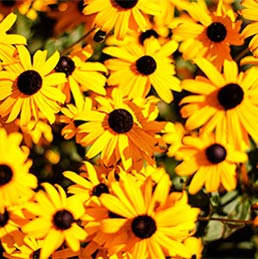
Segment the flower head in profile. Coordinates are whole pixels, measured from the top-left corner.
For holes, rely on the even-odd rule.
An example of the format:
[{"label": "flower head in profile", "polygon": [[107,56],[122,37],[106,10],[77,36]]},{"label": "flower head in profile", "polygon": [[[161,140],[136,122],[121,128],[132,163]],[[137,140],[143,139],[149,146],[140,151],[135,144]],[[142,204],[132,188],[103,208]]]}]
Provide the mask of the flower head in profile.
[{"label": "flower head in profile", "polygon": [[146,14],[155,15],[160,13],[160,8],[155,0],[105,0],[86,0],[85,3],[86,6],[83,11],[85,15],[95,14],[94,25],[104,31],[110,31],[114,28],[114,34],[117,39],[122,40],[125,36],[127,32],[128,28],[136,31],[140,29],[141,31],[145,31],[147,27]]},{"label": "flower head in profile", "polygon": [[236,188],[237,180],[237,165],[246,161],[247,157],[246,153],[237,150],[230,145],[216,140],[213,133],[207,134],[204,133],[198,137],[190,136],[183,137],[183,144],[181,153],[185,156],[183,160],[175,169],[176,173],[182,176],[193,176],[189,188],[189,194],[196,194],[204,185],[207,192],[213,192],[218,191],[221,185],[228,191],[234,190]]},{"label": "flower head in profile", "polygon": [[68,81],[61,85],[62,90],[66,95],[66,102],[71,102],[71,93],[76,105],[82,101],[83,97],[83,92],[91,91],[97,94],[104,95],[107,93],[104,87],[106,82],[106,78],[104,74],[107,73],[107,69],[102,63],[98,62],[92,62],[85,60],[90,51],[87,47],[81,50],[76,49],[69,55],[65,55],[61,56],[55,68],[56,72],[64,72]]},{"label": "flower head in profile", "polygon": [[180,111],[183,117],[187,119],[185,125],[188,130],[196,129],[201,127],[204,132],[210,132],[216,130],[217,139],[222,140],[227,143],[233,144],[237,149],[245,149],[249,147],[249,138],[248,133],[257,143],[258,137],[257,131],[258,123],[256,114],[258,114],[257,98],[256,97],[258,92],[257,81],[258,74],[256,66],[244,71],[239,72],[237,65],[234,61],[229,61],[225,60],[222,74],[210,62],[203,58],[194,60],[198,66],[204,73],[208,77],[198,76],[194,79],[186,79],[182,81],[182,88],[192,93],[181,100],[182,107]]},{"label": "flower head in profile", "polygon": [[119,89],[114,89],[111,94],[111,98],[98,96],[94,99],[98,104],[98,108],[97,110],[92,107],[91,111],[77,115],[74,120],[86,121],[79,126],[78,141],[82,146],[90,146],[87,152],[86,156],[89,160],[99,154],[100,154],[100,158],[106,166],[117,165],[119,162],[126,170],[132,167],[142,168],[144,161],[151,164],[154,164],[154,151],[161,151],[160,145],[161,141],[158,135],[163,129],[166,123],[167,122],[158,122],[154,120],[157,118],[147,116],[143,113],[146,102],[142,102],[141,106],[138,106],[136,102],[128,99],[124,99]]},{"label": "flower head in profile", "polygon": [[15,132],[8,135],[4,129],[0,129],[0,143],[1,141],[0,150],[0,208],[11,205],[20,204],[26,201],[31,198],[34,194],[34,190],[37,186],[37,178],[33,174],[29,173],[30,168],[32,164],[32,160],[28,159],[29,151],[27,148],[20,146],[22,141],[22,134]]},{"label": "flower head in profile", "polygon": [[224,60],[232,60],[230,46],[233,45],[238,46],[243,44],[243,40],[240,34],[240,29],[241,21],[236,21],[236,15],[233,10],[225,7],[223,1],[218,1],[217,11],[213,12],[210,12],[205,1],[199,0],[200,1],[188,3],[185,8],[189,15],[189,19],[184,19],[173,31],[173,39],[182,42],[178,51],[182,52],[185,59],[193,59],[197,57],[204,57],[210,61],[220,70],[223,64]]},{"label": "flower head in profile", "polygon": [[64,103],[65,99],[65,95],[56,87],[60,83],[65,82],[66,78],[64,73],[51,73],[59,60],[59,53],[55,52],[52,56],[47,59],[47,51],[38,50],[33,57],[33,62],[31,62],[31,57],[27,47],[18,45],[17,48],[20,62],[5,66],[4,70],[0,71],[0,88],[1,92],[0,97],[1,102],[0,107],[0,113],[2,117],[7,117],[6,122],[13,122],[18,116],[20,119],[20,125],[23,126],[27,125],[32,119],[36,122],[38,121],[40,116],[47,119],[52,124],[55,120],[55,114],[60,111],[60,103]]},{"label": "flower head in profile", "polygon": [[48,183],[43,183],[42,185],[44,189],[38,192],[35,196],[35,201],[29,202],[24,205],[25,209],[36,217],[21,228],[23,232],[35,238],[44,240],[40,252],[39,259],[45,259],[47,258],[66,241],[66,244],[74,251],[79,251],[80,247],[80,241],[84,241],[87,235],[85,231],[78,225],[77,221],[82,216],[85,211],[81,200],[75,195],[67,197],[63,188],[57,184],[55,189],[55,187]]},{"label": "flower head in profile", "polygon": [[151,259],[162,258],[166,258],[166,256],[177,257],[190,258],[191,254],[182,241],[192,235],[195,229],[195,224],[199,211],[198,209],[192,208],[188,205],[187,196],[186,192],[180,193],[169,193],[171,183],[167,174],[164,174],[154,188],[154,183],[149,176],[144,182],[140,188],[130,175],[123,175],[119,181],[114,183],[114,189],[111,184],[112,193],[108,194],[102,194],[99,198],[103,206],[111,212],[110,217],[102,220],[100,225],[100,229],[103,233],[108,234],[116,233],[116,236],[105,245],[111,255],[120,251],[128,252],[132,258],[147,258]]},{"label": "flower head in profile", "polygon": [[103,52],[111,56],[116,57],[106,60],[105,64],[111,72],[107,82],[112,86],[118,86],[121,90],[123,95],[130,98],[141,97],[145,97],[149,92],[152,86],[160,98],[169,104],[173,99],[172,90],[181,91],[179,79],[175,75],[175,69],[173,61],[170,56],[176,51],[178,44],[174,41],[170,41],[160,46],[158,39],[152,37],[145,40],[143,46],[138,43],[129,43],[128,45],[121,47],[113,47],[111,46],[104,49]]},{"label": "flower head in profile", "polygon": [[105,176],[98,173],[94,167],[90,162],[85,161],[84,166],[86,170],[86,172],[82,173],[79,175],[77,173],[70,171],[66,171],[62,174],[74,183],[68,187],[68,193],[76,194],[78,196],[82,197],[82,202],[86,202],[93,196],[99,197],[102,193],[109,193],[108,180]]}]

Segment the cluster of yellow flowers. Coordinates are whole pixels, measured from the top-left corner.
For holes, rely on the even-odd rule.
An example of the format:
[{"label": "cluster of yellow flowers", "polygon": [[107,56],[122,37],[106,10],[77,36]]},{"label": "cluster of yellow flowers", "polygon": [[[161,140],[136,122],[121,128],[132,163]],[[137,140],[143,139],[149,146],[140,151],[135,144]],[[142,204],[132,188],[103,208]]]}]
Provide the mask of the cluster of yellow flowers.
[{"label": "cluster of yellow flowers", "polygon": [[[258,28],[258,0],[244,0],[240,3],[221,0],[209,2],[202,0],[193,1],[181,0],[105,0],[63,1],[20,0],[16,1],[0,1],[0,237],[4,258],[39,258],[124,259],[201,258],[203,246],[201,235],[197,234],[199,220],[212,220],[213,210],[208,211],[209,217],[202,217],[206,214],[198,204],[189,204],[189,194],[193,197],[199,193],[223,195],[228,192],[243,188],[255,190],[255,179],[248,180],[248,171],[251,166],[248,155],[250,151],[255,151],[258,140],[258,67]],[[72,32],[75,27],[82,24],[85,35],[71,46],[60,51],[36,50],[33,54],[25,37],[12,31],[18,15],[36,21],[40,12],[55,21],[52,38],[57,38],[65,32]],[[57,137],[60,142],[72,141],[84,151],[78,172],[68,168],[62,172],[69,184],[64,186],[57,180],[51,183],[40,179],[38,173],[32,170],[38,162],[37,156],[33,155],[34,147],[48,148]],[[257,225],[258,217],[250,213],[244,218],[232,218],[228,221]],[[59,164],[61,158],[49,150],[46,154],[49,164]],[[167,172],[166,164],[175,163],[172,173]],[[180,188],[175,186],[173,179],[181,179],[183,183]],[[249,208],[255,208],[255,201],[249,198]]]}]

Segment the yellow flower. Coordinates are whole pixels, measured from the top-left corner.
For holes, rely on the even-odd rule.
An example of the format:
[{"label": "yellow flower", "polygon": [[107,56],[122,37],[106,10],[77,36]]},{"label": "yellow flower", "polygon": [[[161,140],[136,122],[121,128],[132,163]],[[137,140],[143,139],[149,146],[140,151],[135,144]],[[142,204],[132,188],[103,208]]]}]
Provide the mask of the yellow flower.
[{"label": "yellow flower", "polygon": [[26,201],[31,198],[34,194],[33,189],[37,187],[37,179],[34,175],[29,173],[29,170],[32,164],[32,161],[28,159],[29,151],[27,148],[23,147],[21,149],[20,145],[22,140],[22,134],[16,132],[8,135],[4,129],[0,129],[0,143],[1,141],[0,150],[0,208],[7,206],[16,204],[20,204]]},{"label": "yellow flower", "polygon": [[42,114],[42,117],[46,118],[52,124],[55,120],[55,113],[59,112],[60,108],[59,103],[64,103],[65,99],[65,95],[55,85],[66,81],[64,73],[51,73],[58,61],[59,57],[59,53],[55,52],[51,57],[46,60],[47,55],[47,51],[38,50],[33,57],[33,63],[32,65],[29,51],[23,46],[17,46],[20,62],[5,67],[5,71],[0,71],[0,87],[1,91],[0,98],[1,102],[0,107],[0,113],[2,117],[8,116],[6,121],[7,123],[15,120],[19,115],[21,126],[25,126],[33,119],[36,123],[39,119],[39,114]]},{"label": "yellow flower", "polygon": [[128,28],[137,31],[139,28],[142,32],[146,30],[147,24],[145,16],[146,14],[155,15],[160,13],[160,7],[156,4],[155,0],[133,0],[129,1],[121,0],[86,0],[85,3],[86,6],[83,11],[85,15],[96,14],[94,21],[95,25],[100,28],[104,31],[111,31],[114,27],[114,33],[116,38],[122,41],[127,32]]},{"label": "yellow flower", "polygon": [[1,208],[0,211],[0,236],[1,244],[4,249],[6,253],[12,253],[16,250],[16,246],[17,242],[21,244],[22,237],[20,236],[23,236],[20,230],[21,227],[28,222],[28,220],[22,212],[20,207],[18,206],[10,206],[7,208]]},{"label": "yellow flower", "polygon": [[237,176],[236,172],[238,164],[247,161],[248,158],[246,153],[238,151],[233,147],[220,141],[216,140],[214,134],[208,134],[202,133],[199,137],[187,136],[183,138],[182,155],[184,155],[183,161],[175,169],[176,173],[182,176],[189,176],[193,175],[189,188],[189,193],[194,194],[198,192],[204,184],[207,192],[213,192],[218,191],[221,184],[228,192],[236,188],[237,180]]},{"label": "yellow flower", "polygon": [[82,216],[85,211],[82,203],[78,197],[74,195],[69,197],[67,197],[65,192],[61,186],[57,185],[55,189],[50,183],[43,183],[42,185],[45,191],[39,191],[35,196],[35,202],[30,202],[24,205],[25,209],[36,216],[36,217],[21,228],[23,232],[30,235],[35,238],[44,240],[40,252],[40,259],[46,259],[57,249],[61,246],[64,241],[74,251],[79,251],[80,247],[80,242],[86,239],[87,233],[81,228],[80,228],[76,221]]},{"label": "yellow flower", "polygon": [[13,259],[19,259],[38,258],[39,256],[40,250],[42,246],[42,240],[38,240],[29,236],[27,236],[23,233],[19,231],[17,231],[13,233],[10,233],[14,243],[12,245],[14,249],[15,250],[8,252],[9,251],[5,251],[3,254],[4,258]]},{"label": "yellow flower", "polygon": [[85,61],[84,55],[82,55],[83,49],[81,51],[77,50],[77,49],[68,56],[61,56],[55,68],[55,72],[62,72],[66,74],[67,82],[61,86],[66,95],[66,102],[70,102],[71,98],[70,97],[70,90],[77,106],[82,100],[83,98],[83,92],[88,91],[92,91],[98,94],[105,95],[106,91],[104,87],[106,82],[106,78],[104,74],[107,73],[107,69],[103,64],[99,62],[95,62]]},{"label": "yellow flower", "polygon": [[195,223],[199,210],[189,206],[187,202],[187,193],[173,193],[169,194],[170,185],[169,176],[165,173],[153,190],[153,182],[149,176],[140,188],[130,175],[125,175],[119,181],[113,183],[112,194],[102,194],[99,198],[102,204],[111,212],[111,217],[101,220],[100,230],[106,234],[116,234],[110,242],[105,244],[110,254],[116,253],[120,251],[128,252],[134,258],[147,258],[151,259],[180,256],[189,259],[191,255],[184,245],[183,240],[187,237],[191,236],[195,228]]},{"label": "yellow flower", "polygon": [[218,139],[235,145],[236,148],[245,149],[249,146],[249,140],[248,133],[258,143],[258,133],[257,135],[258,120],[256,114],[258,114],[257,98],[256,97],[258,92],[257,81],[258,77],[257,68],[253,67],[243,72],[238,72],[237,64],[233,61],[229,61],[225,60],[222,74],[217,70],[215,66],[203,58],[195,59],[196,64],[204,73],[208,77],[198,76],[194,79],[187,79],[182,81],[182,88],[194,94],[183,98],[181,102],[182,107],[180,111],[183,117],[187,119],[186,124],[186,128],[190,130],[202,127],[203,132],[210,132],[216,129],[216,134]]},{"label": "yellow flower", "polygon": [[109,179],[106,179],[104,175],[102,175],[98,174],[93,165],[89,162],[85,161],[84,164],[86,171],[87,172],[81,173],[79,176],[77,173],[70,171],[66,171],[62,174],[70,180],[76,184],[69,185],[68,189],[68,193],[76,194],[77,195],[81,197],[83,202],[86,202],[91,196],[95,196],[98,197],[103,193],[109,193],[108,180]]},{"label": "yellow flower", "polygon": [[112,86],[117,85],[121,90],[124,96],[128,96],[129,98],[144,97],[150,92],[151,84],[161,99],[168,103],[170,103],[173,99],[172,90],[181,91],[179,78],[175,77],[175,68],[173,64],[173,60],[169,56],[176,51],[178,45],[175,41],[170,41],[161,46],[156,38],[152,37],[145,40],[143,46],[134,42],[122,47],[108,47],[103,50],[104,53],[116,57],[115,59],[109,59],[104,63],[110,71],[111,69],[111,74],[108,79],[108,84]]},{"label": "yellow flower", "polygon": [[232,60],[230,53],[230,46],[234,45],[238,46],[243,44],[243,40],[240,35],[240,29],[241,21],[236,21],[236,16],[231,9],[224,8],[222,1],[219,1],[216,12],[211,13],[208,9],[205,1],[199,0],[200,1],[188,3],[184,9],[190,14],[189,19],[182,20],[178,27],[173,30],[173,39],[183,42],[180,46],[179,51],[182,52],[185,59],[193,59],[197,57],[204,57],[210,61],[220,70],[225,59]]},{"label": "yellow flower", "polygon": [[119,89],[113,89],[111,98],[99,96],[95,98],[98,104],[98,110],[93,109],[90,111],[77,115],[74,120],[86,121],[79,126],[78,141],[81,145],[86,146],[91,145],[87,152],[86,156],[90,159],[101,153],[101,159],[106,166],[114,165],[121,162],[122,165],[126,170],[132,167],[142,168],[144,161],[154,165],[154,151],[162,151],[159,147],[160,139],[157,134],[161,132],[167,122],[160,122],[154,121],[154,118],[149,119],[144,116],[142,111],[144,104],[139,107],[135,102],[123,98]]}]

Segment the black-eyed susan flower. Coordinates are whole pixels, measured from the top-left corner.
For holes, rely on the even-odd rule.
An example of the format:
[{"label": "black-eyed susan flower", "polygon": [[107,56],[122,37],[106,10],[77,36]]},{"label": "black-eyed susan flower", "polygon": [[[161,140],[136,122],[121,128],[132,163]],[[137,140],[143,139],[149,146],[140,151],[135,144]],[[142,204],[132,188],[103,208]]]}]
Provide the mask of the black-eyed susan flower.
[{"label": "black-eyed susan flower", "polygon": [[71,91],[73,98],[75,102],[81,102],[83,92],[89,91],[93,91],[93,92],[101,95],[105,95],[106,91],[104,87],[106,82],[106,78],[104,74],[107,74],[107,69],[102,63],[98,62],[93,62],[85,61],[85,56],[87,53],[84,54],[84,50],[79,51],[77,49],[69,55],[61,56],[55,68],[55,72],[62,72],[66,74],[67,82],[62,85],[63,91],[66,95],[66,102],[70,102],[71,98],[70,95],[70,91]]},{"label": "black-eyed susan flower", "polygon": [[185,6],[185,10],[190,14],[189,19],[185,19],[179,24],[177,28],[173,29],[173,39],[182,42],[180,46],[179,51],[183,53],[183,57],[188,60],[198,57],[204,57],[210,61],[220,70],[225,59],[232,60],[230,52],[230,46],[233,45],[238,46],[243,44],[243,40],[240,34],[240,30],[241,20],[236,20],[236,16],[232,9],[224,8],[222,1],[218,2],[217,10],[214,12],[210,12],[205,1],[199,0],[200,1],[190,3]]},{"label": "black-eyed susan flower", "polygon": [[61,186],[57,185],[55,187],[48,183],[42,183],[44,190],[39,191],[35,196],[35,202],[25,203],[24,208],[35,216],[37,216],[21,228],[23,232],[37,239],[42,239],[43,241],[42,247],[40,250],[40,259],[46,259],[57,249],[65,242],[74,251],[79,251],[80,247],[80,241],[84,241],[87,235],[85,231],[78,225],[77,221],[82,216],[85,211],[82,203],[78,197],[74,195],[69,197],[67,197],[65,192]]},{"label": "black-eyed susan flower", "polygon": [[185,105],[180,110],[183,117],[187,118],[186,123],[186,128],[190,130],[202,127],[204,132],[210,132],[216,129],[216,134],[218,139],[233,144],[238,148],[247,148],[249,145],[248,133],[257,143],[258,139],[257,131],[258,123],[257,117],[258,111],[256,96],[257,96],[257,68],[254,67],[243,72],[238,72],[237,64],[233,61],[229,61],[225,60],[223,68],[223,73],[219,72],[214,65],[203,58],[195,60],[198,66],[204,73],[208,77],[198,76],[194,79],[187,79],[182,81],[182,88],[194,94],[184,97],[181,102],[181,105]]},{"label": "black-eyed susan flower", "polygon": [[221,186],[228,191],[235,190],[237,183],[237,175],[236,170],[239,163],[245,162],[248,158],[245,152],[238,151],[232,146],[215,139],[214,133],[206,134],[205,133],[198,137],[188,136],[183,138],[182,154],[185,154],[183,161],[175,169],[176,173],[182,176],[193,176],[189,188],[189,193],[196,194],[204,185],[207,192],[213,192],[218,191],[219,187]]},{"label": "black-eyed susan flower", "polygon": [[74,183],[68,187],[68,193],[76,194],[77,195],[82,197],[82,201],[85,202],[92,196],[96,196],[98,197],[103,193],[109,193],[108,180],[106,177],[106,175],[102,175],[97,172],[93,165],[89,162],[85,161],[84,166],[86,170],[86,172],[82,173],[79,175],[77,173],[70,171],[66,171],[62,174]]},{"label": "black-eyed susan flower", "polygon": [[242,16],[247,19],[251,21],[243,30],[241,34],[244,38],[247,38],[252,37],[252,38],[249,43],[249,49],[251,50],[255,57],[258,57],[258,45],[257,41],[258,37],[258,31],[257,27],[258,23],[258,17],[257,13],[258,7],[258,2],[255,0],[245,0],[241,1],[241,4],[244,8],[240,11]]},{"label": "black-eyed susan flower", "polygon": [[175,69],[171,55],[176,51],[178,44],[174,41],[170,41],[161,46],[155,37],[152,37],[144,41],[144,46],[136,43],[132,43],[122,47],[108,47],[103,50],[103,52],[116,58],[106,60],[105,64],[111,73],[107,81],[109,85],[117,85],[121,90],[124,96],[128,96],[129,98],[144,97],[148,94],[152,85],[160,98],[169,104],[173,99],[172,90],[181,91],[179,79],[175,75]]},{"label": "black-eyed susan flower", "polygon": [[62,129],[61,131],[61,135],[66,139],[70,139],[74,137],[75,137],[77,143],[78,141],[79,143],[78,134],[78,126],[84,121],[79,121],[75,120],[76,116],[82,114],[87,114],[92,108],[92,101],[90,97],[85,97],[84,99],[84,96],[80,94],[79,96],[78,94],[76,99],[75,104],[70,103],[66,105],[67,106],[60,108],[62,113],[59,118],[59,121],[65,125]]},{"label": "black-eyed susan flower", "polygon": [[24,215],[21,209],[21,207],[17,206],[9,206],[7,207],[2,207],[0,210],[0,236],[1,244],[4,249],[7,253],[11,253],[15,251],[16,247],[15,246],[17,242],[21,245],[22,240],[22,236],[24,237],[21,232],[20,228],[25,224],[27,223],[29,219]]},{"label": "black-eyed susan flower", "polygon": [[128,28],[136,31],[140,29],[142,31],[146,31],[147,24],[145,16],[148,14],[153,15],[160,13],[160,8],[155,0],[133,0],[129,1],[125,0],[86,0],[85,3],[86,6],[83,11],[85,15],[95,14],[94,22],[95,26],[99,28],[104,31],[110,31],[114,28],[114,34],[117,39],[122,40],[125,36],[127,32]]},{"label": "black-eyed susan flower", "polygon": [[0,208],[11,205],[20,204],[26,201],[31,198],[34,194],[34,190],[37,186],[37,178],[33,174],[29,173],[30,168],[32,164],[32,160],[28,159],[29,151],[26,147],[20,147],[22,140],[22,134],[15,132],[8,135],[4,129],[0,129],[0,143],[1,141],[0,150]]},{"label": "black-eyed susan flower", "polygon": [[161,151],[159,146],[160,140],[157,133],[161,132],[167,122],[156,122],[154,117],[143,116],[144,104],[139,106],[134,102],[128,99],[124,99],[119,89],[115,88],[112,93],[110,98],[99,96],[94,99],[98,104],[98,111],[93,106],[90,112],[78,114],[75,118],[75,120],[86,121],[78,127],[78,142],[84,146],[90,146],[87,152],[86,157],[90,159],[100,154],[100,158],[107,167],[121,162],[122,165],[126,170],[137,165],[140,169],[143,165],[144,161],[151,164],[154,164],[154,151]]},{"label": "black-eyed susan flower", "polygon": [[[79,109],[81,108],[72,104],[67,104],[66,107],[64,107],[61,109],[62,115],[60,115],[59,120],[61,123],[65,124],[61,131],[61,135],[64,136],[65,139],[70,139],[77,135],[78,129],[76,123],[74,120],[75,116],[84,110],[82,106],[82,109]],[[84,102],[85,104],[87,103],[85,102]]]},{"label": "black-eyed susan flower", "polygon": [[17,17],[18,16],[13,13],[11,13],[3,19],[0,23],[0,47],[2,43],[3,44],[26,44],[26,39],[24,36],[17,34],[11,34],[7,33],[11,28],[15,22]]},{"label": "black-eyed susan flower", "polygon": [[30,54],[26,47],[19,45],[17,48],[20,62],[5,67],[5,71],[0,71],[0,87],[1,91],[0,98],[1,102],[0,107],[0,113],[2,117],[7,117],[6,121],[7,123],[13,121],[19,116],[21,126],[27,125],[32,119],[36,122],[39,120],[40,114],[52,124],[55,120],[55,114],[60,111],[60,104],[65,102],[65,95],[56,86],[66,81],[65,73],[52,73],[52,71],[56,65],[59,59],[59,53],[55,52],[52,56],[47,59],[47,51],[38,50],[34,55],[32,64]]},{"label": "black-eyed susan flower", "polygon": [[111,213],[110,215],[118,215],[102,220],[100,230],[104,233],[116,233],[116,235],[109,243],[105,245],[111,255],[120,251],[129,252],[132,258],[147,258],[151,259],[180,256],[189,259],[191,255],[184,245],[183,240],[192,235],[195,228],[195,224],[199,211],[198,209],[192,208],[188,205],[186,193],[173,193],[169,194],[170,185],[169,176],[165,173],[153,190],[153,181],[148,177],[140,188],[130,175],[125,175],[118,182],[114,182],[113,194],[102,194],[99,198],[101,202]]},{"label": "black-eyed susan flower", "polygon": [[13,251],[5,251],[3,254],[4,258],[13,259],[20,259],[31,258],[31,259],[35,258],[39,258],[40,250],[42,246],[43,241],[34,238],[26,235],[20,231],[15,231],[13,234],[12,232],[10,236],[13,240],[12,248],[13,246]]}]

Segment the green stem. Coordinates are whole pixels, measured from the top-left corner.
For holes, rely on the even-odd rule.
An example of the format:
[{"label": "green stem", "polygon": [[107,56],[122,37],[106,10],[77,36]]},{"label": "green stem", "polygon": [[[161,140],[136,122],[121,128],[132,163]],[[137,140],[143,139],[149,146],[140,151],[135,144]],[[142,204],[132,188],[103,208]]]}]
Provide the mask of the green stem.
[{"label": "green stem", "polygon": [[68,53],[75,45],[79,43],[91,34],[96,28],[94,27],[85,34],[81,37],[75,42],[71,45],[69,46],[61,52],[61,56],[62,56]]},{"label": "green stem", "polygon": [[223,223],[242,224],[251,225],[253,224],[253,220],[246,220],[230,219],[224,218],[208,217],[200,217],[202,216],[198,217],[198,220],[203,221],[219,221]]}]

